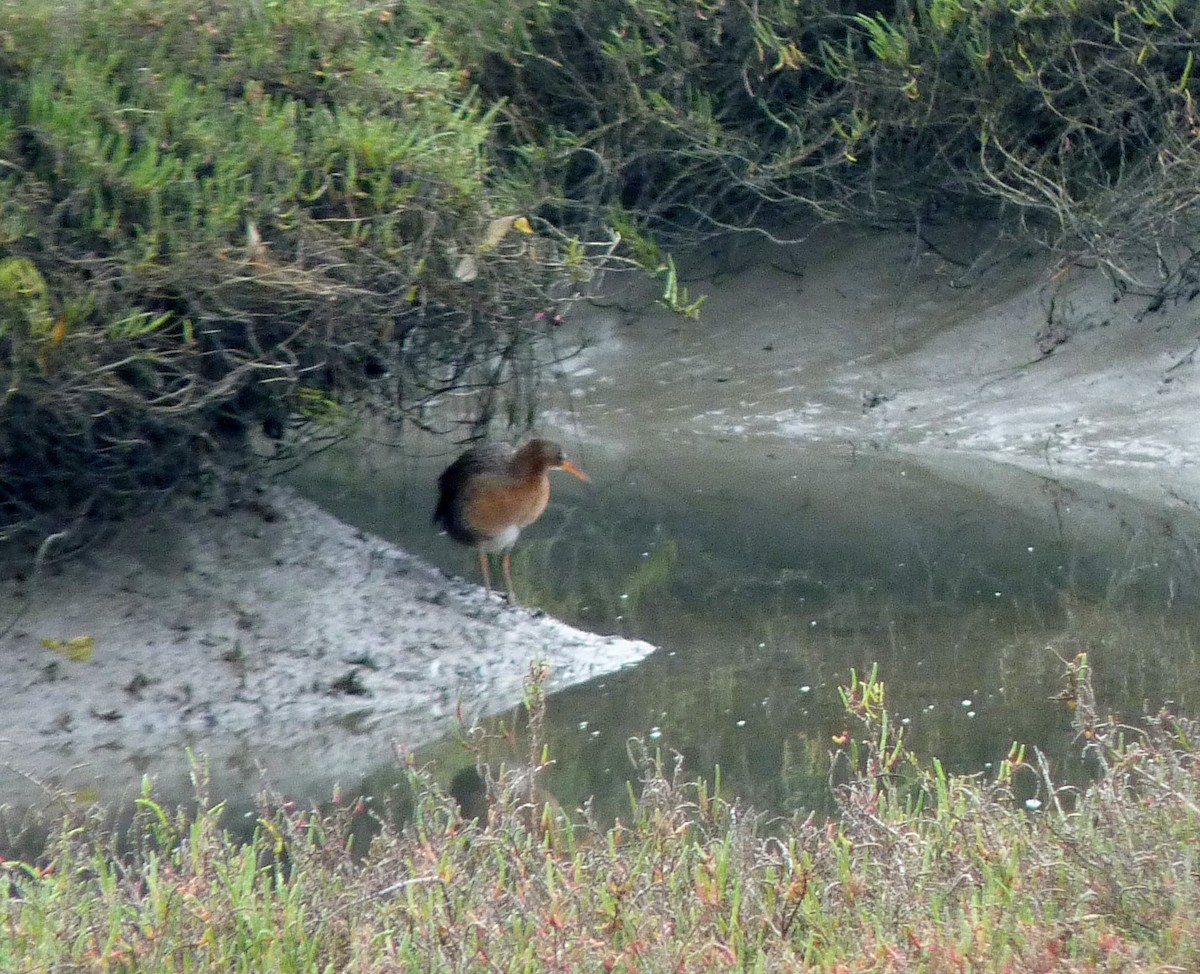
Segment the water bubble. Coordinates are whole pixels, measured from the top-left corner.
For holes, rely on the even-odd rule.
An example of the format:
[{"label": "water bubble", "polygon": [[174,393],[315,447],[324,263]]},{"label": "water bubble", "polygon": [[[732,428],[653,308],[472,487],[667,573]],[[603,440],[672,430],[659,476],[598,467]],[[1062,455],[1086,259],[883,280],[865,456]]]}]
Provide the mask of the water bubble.
[{"label": "water bubble", "polygon": [[743,719],[736,721],[735,726],[742,728],[746,726],[746,720]]},{"label": "water bubble", "polygon": [[966,715],[968,718],[972,718],[976,717],[976,711],[972,710],[969,710]]},{"label": "water bubble", "polygon": [[1028,553],[1033,553],[1035,549],[1034,548],[1033,546],[1027,546],[1027,548],[1026,549]]},{"label": "water bubble", "polygon": [[589,735],[593,738],[598,738],[602,733],[598,730],[592,730]]},{"label": "water bubble", "polygon": [[582,731],[587,729],[589,725],[589,720],[581,720],[577,726],[578,730]]},{"label": "water bubble", "polygon": [[662,735],[661,729],[658,726],[652,727],[648,735],[651,740],[658,740]]},{"label": "water bubble", "polygon": [[1042,806],[1042,802],[1036,798],[1031,798],[1026,800],[1024,804],[1026,808],[1031,811],[1037,811]]},{"label": "water bubble", "polygon": [[799,689],[802,694],[806,694],[810,692],[812,688],[811,686],[806,684],[807,685],[802,685]]},{"label": "water bubble", "polygon": [[911,718],[907,717],[901,718],[901,726],[909,726],[911,723]]},{"label": "water bubble", "polygon": [[965,699],[961,701],[961,706],[964,708],[968,708],[972,706],[973,701],[970,699]]}]

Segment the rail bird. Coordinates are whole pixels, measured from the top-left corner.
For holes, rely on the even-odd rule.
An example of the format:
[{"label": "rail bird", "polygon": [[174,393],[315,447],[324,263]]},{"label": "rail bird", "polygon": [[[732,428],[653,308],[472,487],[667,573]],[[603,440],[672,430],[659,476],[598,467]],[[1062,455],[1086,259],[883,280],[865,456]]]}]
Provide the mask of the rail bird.
[{"label": "rail bird", "polygon": [[485,585],[491,591],[491,581],[488,554],[500,551],[510,605],[516,603],[511,576],[511,551],[522,529],[533,523],[545,511],[550,495],[549,470],[561,469],[585,481],[589,478],[566,457],[557,443],[544,439],[533,439],[516,449],[497,444],[480,446],[467,450],[443,471],[438,480],[438,499],[432,519],[456,541],[475,548],[479,554]]}]

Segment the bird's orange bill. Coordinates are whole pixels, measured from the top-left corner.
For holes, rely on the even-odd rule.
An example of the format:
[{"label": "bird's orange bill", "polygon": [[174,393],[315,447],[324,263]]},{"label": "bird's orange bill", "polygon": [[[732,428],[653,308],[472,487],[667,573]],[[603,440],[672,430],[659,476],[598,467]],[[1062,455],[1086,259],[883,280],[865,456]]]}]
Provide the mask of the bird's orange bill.
[{"label": "bird's orange bill", "polygon": [[591,478],[569,460],[564,460],[560,468],[586,482]]}]

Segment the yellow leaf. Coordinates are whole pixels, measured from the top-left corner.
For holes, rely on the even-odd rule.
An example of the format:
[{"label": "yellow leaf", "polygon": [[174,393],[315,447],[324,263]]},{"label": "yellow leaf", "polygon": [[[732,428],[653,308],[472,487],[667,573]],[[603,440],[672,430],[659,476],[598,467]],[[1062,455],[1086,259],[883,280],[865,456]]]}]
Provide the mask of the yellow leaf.
[{"label": "yellow leaf", "polygon": [[494,219],[489,223],[484,236],[478,247],[480,253],[486,252],[497,246],[514,226],[517,216],[506,216]]},{"label": "yellow leaf", "polygon": [[90,659],[94,653],[95,647],[94,636],[76,636],[64,641],[62,640],[45,638],[40,641],[43,647],[59,653],[71,661],[80,662]]}]

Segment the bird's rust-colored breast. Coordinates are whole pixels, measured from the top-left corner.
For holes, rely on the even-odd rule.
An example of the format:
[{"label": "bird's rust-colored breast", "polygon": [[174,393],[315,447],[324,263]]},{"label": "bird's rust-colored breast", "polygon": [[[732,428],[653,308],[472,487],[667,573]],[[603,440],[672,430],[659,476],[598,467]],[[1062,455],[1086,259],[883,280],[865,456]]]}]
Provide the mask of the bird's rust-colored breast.
[{"label": "bird's rust-colored breast", "polygon": [[465,502],[466,521],[472,530],[486,537],[493,537],[513,527],[524,528],[538,519],[548,504],[550,487],[548,479],[544,473],[532,480],[516,481],[506,477],[479,476],[471,484]]}]

